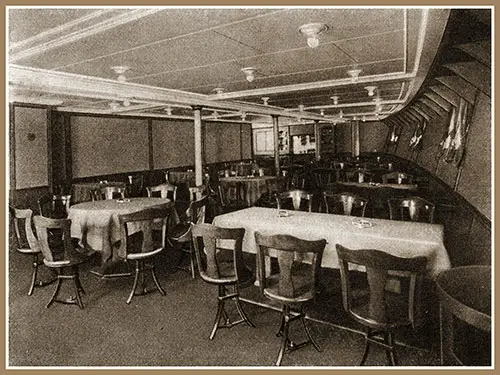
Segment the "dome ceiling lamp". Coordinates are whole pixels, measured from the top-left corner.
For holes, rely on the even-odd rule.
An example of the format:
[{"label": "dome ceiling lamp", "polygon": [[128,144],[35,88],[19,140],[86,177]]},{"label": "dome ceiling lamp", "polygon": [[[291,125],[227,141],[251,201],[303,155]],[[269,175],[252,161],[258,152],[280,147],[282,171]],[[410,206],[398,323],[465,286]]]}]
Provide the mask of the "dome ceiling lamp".
[{"label": "dome ceiling lamp", "polygon": [[311,23],[303,25],[298,29],[300,33],[307,37],[307,43],[310,48],[314,48],[318,47],[319,43],[319,35],[324,32],[328,30],[328,26],[323,23]]},{"label": "dome ceiling lamp", "polygon": [[333,104],[336,105],[338,105],[339,98],[336,94],[335,96],[331,96],[332,101],[333,99]]},{"label": "dome ceiling lamp", "polygon": [[374,96],[375,91],[377,88],[377,86],[365,86],[364,88],[367,90],[368,94],[369,98],[370,97]]},{"label": "dome ceiling lamp", "polygon": [[268,100],[271,98],[269,97],[262,97],[263,104],[267,106],[268,104]]},{"label": "dome ceiling lamp", "polygon": [[110,68],[117,74],[118,74],[117,80],[120,82],[126,82],[126,78],[125,74],[129,69],[130,71],[130,67],[126,66],[114,66]]},{"label": "dome ceiling lamp", "polygon": [[252,82],[255,78],[256,68],[252,67],[245,67],[247,68],[242,68],[241,70],[245,75],[246,79],[248,82]]},{"label": "dome ceiling lamp", "polygon": [[352,69],[347,71],[347,73],[351,78],[352,83],[357,82],[357,81],[362,70],[358,68],[359,69]]}]

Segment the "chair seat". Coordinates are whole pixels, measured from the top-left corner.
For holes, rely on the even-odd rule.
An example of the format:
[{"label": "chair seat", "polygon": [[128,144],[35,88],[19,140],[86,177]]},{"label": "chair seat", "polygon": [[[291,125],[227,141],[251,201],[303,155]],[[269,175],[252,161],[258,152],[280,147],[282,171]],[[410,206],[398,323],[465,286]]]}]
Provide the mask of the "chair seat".
[{"label": "chair seat", "polygon": [[38,249],[24,248],[18,248],[17,251],[24,254],[34,254],[42,252]]},{"label": "chair seat", "polygon": [[56,258],[53,263],[48,261],[44,259],[44,263],[45,263],[47,267],[54,268],[61,268],[75,266],[79,265],[89,260],[89,258],[95,254],[95,250],[86,249],[81,247],[77,247],[72,251],[67,252],[64,261],[60,261],[60,260]]},{"label": "chair seat", "polygon": [[220,284],[231,285],[237,283],[240,285],[245,286],[254,281],[255,276],[253,272],[246,267],[242,267],[239,272],[238,277],[236,277],[234,270],[234,264],[231,262],[220,262],[218,265],[219,277],[215,278],[211,277],[204,272],[201,273],[201,277],[206,281],[210,283],[216,284]]},{"label": "chair seat", "polygon": [[169,238],[175,241],[189,240],[190,238],[190,232],[191,224],[189,223],[179,223],[172,227],[169,231]]},{"label": "chair seat", "polygon": [[266,278],[266,282],[268,286],[263,291],[264,295],[271,299],[290,304],[303,303],[311,300],[315,297],[312,291],[311,284],[306,275],[303,277],[298,278],[298,277],[294,279],[294,287],[295,295],[286,297],[282,294],[284,294],[283,290],[280,290],[279,285],[278,275],[272,275]]},{"label": "chair seat", "polygon": [[135,253],[128,253],[126,258],[129,260],[136,260],[149,258],[157,254],[163,250],[163,249],[161,246],[160,248],[156,248],[155,250],[147,252]]}]

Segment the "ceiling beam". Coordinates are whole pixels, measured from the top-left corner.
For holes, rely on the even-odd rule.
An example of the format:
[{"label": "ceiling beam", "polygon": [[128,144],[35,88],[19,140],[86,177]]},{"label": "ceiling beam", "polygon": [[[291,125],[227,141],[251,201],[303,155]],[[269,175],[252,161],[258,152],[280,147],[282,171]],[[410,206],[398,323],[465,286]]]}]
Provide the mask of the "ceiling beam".
[{"label": "ceiling beam", "polygon": [[418,99],[418,102],[422,103],[424,105],[429,108],[433,111],[441,118],[445,118],[448,116],[448,112],[447,112],[441,108],[441,107],[431,100],[427,98],[423,97],[422,97]]},{"label": "ceiling beam", "polygon": [[491,68],[491,40],[484,41],[479,41],[463,44],[455,46],[455,47],[463,51],[483,64]]},{"label": "ceiling beam", "polygon": [[428,109],[424,107],[419,103],[418,102],[414,104],[412,108],[413,108],[415,112],[419,113],[425,120],[430,121],[431,117],[435,117],[429,114],[429,109]]},{"label": "ceiling beam", "polygon": [[424,96],[431,100],[441,108],[447,112],[450,112],[452,107],[450,103],[441,96],[434,92],[431,92],[427,91],[429,92],[424,92]]},{"label": "ceiling beam", "polygon": [[325,120],[325,116],[308,112],[296,113],[275,107],[230,101],[216,101],[208,100],[206,95],[143,85],[75,74],[26,67],[10,64],[9,69],[9,85],[56,94],[60,94],[117,101],[127,100],[132,101],[150,102],[156,104],[165,104],[174,103],[188,105],[257,113],[261,115],[265,115],[298,118],[310,120]]},{"label": "ceiling beam", "polygon": [[444,85],[434,85],[436,86],[431,86],[430,89],[447,101],[452,105],[455,107],[459,107],[460,97],[455,91]]},{"label": "ceiling beam", "polygon": [[470,62],[463,62],[448,64],[443,65],[452,71],[457,75],[481,90],[482,92],[491,97],[491,70],[482,64],[476,61]]}]

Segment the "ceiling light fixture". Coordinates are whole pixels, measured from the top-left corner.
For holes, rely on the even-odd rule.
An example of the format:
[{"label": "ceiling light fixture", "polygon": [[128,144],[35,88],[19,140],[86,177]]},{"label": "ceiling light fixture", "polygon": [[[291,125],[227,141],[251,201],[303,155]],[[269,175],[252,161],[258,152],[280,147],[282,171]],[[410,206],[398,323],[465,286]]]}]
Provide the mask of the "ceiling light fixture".
[{"label": "ceiling light fixture", "polygon": [[352,70],[348,70],[347,73],[351,78],[352,83],[357,81],[362,70],[360,69],[350,69]]},{"label": "ceiling light fixture", "polygon": [[268,105],[268,100],[271,98],[267,97],[263,97],[261,98],[262,100],[264,105]]},{"label": "ceiling light fixture", "polygon": [[256,69],[252,67],[245,67],[247,68],[242,68],[241,71],[245,74],[247,82],[251,82],[255,79],[255,75]]},{"label": "ceiling light fixture", "polygon": [[302,104],[301,103],[298,107],[300,112],[303,112],[304,110],[304,105]]},{"label": "ceiling light fixture", "polygon": [[312,48],[316,48],[319,44],[319,34],[328,30],[328,26],[323,23],[311,23],[303,25],[299,28],[299,32],[307,37],[307,42],[308,46]]},{"label": "ceiling light fixture", "polygon": [[168,113],[166,114],[170,116],[171,114],[172,116],[172,108],[171,106],[167,106],[164,110]]},{"label": "ceiling light fixture", "polygon": [[245,121],[247,115],[246,112],[242,112],[241,115],[242,122],[243,121]]},{"label": "ceiling light fixture", "polygon": [[222,94],[224,92],[224,88],[218,87],[217,87],[212,90],[215,92],[217,92],[215,93],[219,95]]},{"label": "ceiling light fixture", "polygon": [[118,109],[120,106],[121,105],[117,102],[113,101],[114,102],[109,103],[109,106],[113,111]]},{"label": "ceiling light fixture", "polygon": [[368,96],[370,96],[370,97],[374,96],[374,93],[377,88],[377,86],[366,86],[364,87],[368,92]]},{"label": "ceiling light fixture", "polygon": [[338,103],[339,97],[337,96],[332,96],[331,98],[333,101],[334,105],[338,105]]},{"label": "ceiling light fixture", "polygon": [[339,112],[339,118],[343,118],[343,112],[341,109]]},{"label": "ceiling light fixture", "polygon": [[366,121],[366,117],[364,114],[362,117],[362,122],[365,122]]},{"label": "ceiling light fixture", "polygon": [[117,74],[118,74],[117,80],[120,82],[125,82],[126,80],[126,78],[124,74],[131,68],[127,66],[114,66],[110,68]]},{"label": "ceiling light fixture", "polygon": [[320,115],[323,116],[325,115],[325,112],[323,108],[320,112]]}]

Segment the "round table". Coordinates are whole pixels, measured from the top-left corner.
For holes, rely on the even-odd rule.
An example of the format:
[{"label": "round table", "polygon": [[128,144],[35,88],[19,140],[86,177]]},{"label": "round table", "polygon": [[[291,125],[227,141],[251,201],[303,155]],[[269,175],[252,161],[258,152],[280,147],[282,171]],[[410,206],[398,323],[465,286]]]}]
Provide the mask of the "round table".
[{"label": "round table", "polygon": [[[77,238],[82,239],[84,233],[86,233],[86,244],[93,249],[101,252],[103,263],[113,258],[119,257],[123,254],[113,254],[112,248],[112,244],[120,240],[121,235],[118,215],[125,214],[169,203],[170,199],[153,197],[133,198],[122,200],[113,199],[84,202],[74,205],[69,208],[68,218],[71,219],[71,236]],[[138,225],[136,232],[140,229]]]},{"label": "round table", "polygon": [[491,360],[491,267],[486,265],[473,265],[454,268],[441,272],[436,280],[437,293],[440,303],[441,360],[441,364],[477,365],[489,365]]}]

